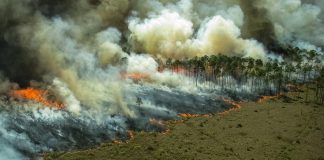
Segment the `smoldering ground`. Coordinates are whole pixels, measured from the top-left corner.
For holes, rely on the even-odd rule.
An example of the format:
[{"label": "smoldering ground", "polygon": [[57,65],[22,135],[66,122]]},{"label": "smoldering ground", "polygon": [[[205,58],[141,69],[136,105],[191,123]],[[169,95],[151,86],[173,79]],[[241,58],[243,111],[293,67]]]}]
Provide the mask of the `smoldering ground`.
[{"label": "smoldering ground", "polygon": [[[267,57],[276,52],[281,45],[292,45],[307,49],[320,49],[324,43],[323,34],[323,3],[319,0],[263,0],[259,1],[227,0],[179,0],[81,0],[77,1],[67,0],[52,1],[48,0],[2,0],[0,4],[1,21],[0,26],[0,64],[1,122],[1,138],[0,144],[5,147],[0,151],[2,157],[17,158],[51,150],[66,150],[99,143],[116,138],[125,138],[127,129],[157,129],[148,123],[150,118],[169,119],[176,118],[178,113],[183,112],[201,113],[221,111],[231,106],[222,101],[220,97],[244,99],[256,97],[258,93],[250,94],[243,84],[236,92],[235,97],[215,86],[211,92],[204,83],[196,84],[188,77],[167,71],[159,72],[156,59],[165,60],[169,58],[178,59],[191,58],[196,56],[224,54],[230,56],[250,57],[266,61]],[[39,87],[53,92],[59,100],[65,104],[65,110],[52,110],[33,102],[12,99],[8,94],[10,90],[28,87]],[[150,75],[148,79],[138,82],[122,74],[140,74]],[[136,102],[136,97],[141,97],[144,101],[140,107]]]}]

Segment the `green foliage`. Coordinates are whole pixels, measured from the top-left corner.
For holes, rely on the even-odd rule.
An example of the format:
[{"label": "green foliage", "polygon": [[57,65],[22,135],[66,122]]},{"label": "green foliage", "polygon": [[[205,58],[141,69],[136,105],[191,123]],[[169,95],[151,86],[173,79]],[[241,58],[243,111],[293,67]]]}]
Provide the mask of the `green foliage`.
[{"label": "green foliage", "polygon": [[[283,62],[276,59],[270,59],[264,61],[247,57],[230,57],[223,54],[199,57],[195,57],[190,59],[176,60],[169,59],[163,64],[167,68],[173,71],[178,71],[178,68],[185,69],[185,74],[193,78],[196,84],[201,83],[207,83],[211,86],[220,85],[222,89],[228,88],[235,89],[242,84],[249,84],[251,92],[257,91],[266,94],[277,94],[285,90],[288,85],[306,85],[307,91],[310,89],[308,83],[314,80],[318,83],[318,98],[321,103],[323,103],[324,90],[320,88],[324,85],[323,79],[324,75],[323,67],[321,63],[320,55],[314,50],[308,51],[294,47],[288,46],[284,52],[287,56],[283,57]],[[236,79],[236,84],[233,84],[229,77]]]}]

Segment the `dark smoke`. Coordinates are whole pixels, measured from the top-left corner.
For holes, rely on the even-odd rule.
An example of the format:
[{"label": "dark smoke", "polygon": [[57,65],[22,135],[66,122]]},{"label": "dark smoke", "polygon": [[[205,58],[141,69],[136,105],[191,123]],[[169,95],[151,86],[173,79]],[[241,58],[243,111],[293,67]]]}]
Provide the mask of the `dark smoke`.
[{"label": "dark smoke", "polygon": [[242,29],[243,35],[243,37],[252,38],[254,38],[260,42],[262,42],[265,46],[270,47],[269,50],[278,45],[278,43],[276,40],[275,34],[274,27],[270,20],[268,19],[267,12],[265,9],[256,7],[254,3],[258,0],[251,0],[248,4],[245,0],[240,0],[240,5],[242,9],[245,14],[245,22]]},{"label": "dark smoke", "polygon": [[[0,5],[0,152],[0,159],[21,159],[27,157],[34,157],[43,152],[58,150],[68,150],[91,146],[115,139],[127,139],[127,130],[163,131],[163,125],[151,123],[152,119],[161,120],[177,119],[179,113],[211,113],[224,111],[232,106],[222,99],[247,100],[256,99],[261,93],[250,93],[251,84],[242,84],[234,91],[212,84],[208,85],[203,82],[195,82],[189,77],[166,70],[159,72],[157,59],[164,61],[168,59],[186,59],[198,56],[223,54],[229,56],[250,57],[267,61],[269,56],[281,59],[280,47],[288,45],[308,50],[315,49],[320,53],[324,42],[323,12],[324,6],[323,0],[149,0],[1,0]],[[50,91],[67,106],[62,110],[51,109],[41,104],[11,96],[10,91],[18,88],[35,87]],[[138,96],[143,100],[142,104],[135,103]],[[235,84],[235,79],[227,77],[229,82]],[[143,77],[139,81],[136,77]]]}]

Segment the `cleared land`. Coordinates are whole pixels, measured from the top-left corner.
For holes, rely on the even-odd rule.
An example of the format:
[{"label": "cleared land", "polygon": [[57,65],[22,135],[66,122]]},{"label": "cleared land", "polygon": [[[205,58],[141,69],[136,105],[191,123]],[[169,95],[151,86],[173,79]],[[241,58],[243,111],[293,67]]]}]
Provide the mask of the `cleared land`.
[{"label": "cleared land", "polygon": [[230,112],[222,115],[217,114],[207,117],[184,118],[182,122],[166,122],[170,131],[164,134],[160,133],[145,133],[143,132],[135,133],[135,137],[127,143],[118,144],[106,143],[91,149],[79,151],[63,153],[52,153],[45,156],[45,159],[80,160],[97,159],[165,159],[240,159],[254,160],[263,159],[289,159],[304,160],[308,159],[319,160],[324,160],[324,106],[310,103],[309,104],[285,96],[261,103],[248,102],[241,104],[242,108]]}]

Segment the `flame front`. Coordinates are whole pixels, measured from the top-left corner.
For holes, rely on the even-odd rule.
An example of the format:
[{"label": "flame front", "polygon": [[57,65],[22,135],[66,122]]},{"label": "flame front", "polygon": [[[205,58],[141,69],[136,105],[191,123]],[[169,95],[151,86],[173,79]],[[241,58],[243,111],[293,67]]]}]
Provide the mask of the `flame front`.
[{"label": "flame front", "polygon": [[129,79],[127,78],[131,79],[136,80],[146,79],[150,77],[150,75],[149,74],[141,73],[128,73],[126,74],[122,74],[122,78],[125,79]]},{"label": "flame front", "polygon": [[184,118],[188,118],[203,117],[208,117],[211,115],[207,114],[195,114],[185,113],[181,113],[177,115],[181,116],[180,117]]},{"label": "flame front", "polygon": [[59,109],[63,109],[64,108],[64,104],[60,102],[57,102],[48,100],[48,91],[44,90],[37,89],[31,88],[25,88],[27,89],[23,89],[15,90],[11,91],[10,95],[16,98],[19,98],[43,104],[44,106],[51,107]]},{"label": "flame front", "polygon": [[183,67],[177,67],[173,69],[173,73],[174,72],[178,74],[182,74],[184,75],[189,72],[188,71],[188,70]]},{"label": "flame front", "polygon": [[278,95],[274,96],[263,96],[256,102],[258,103],[262,103],[267,101],[270,100],[274,99],[278,97]]},{"label": "flame front", "polygon": [[222,115],[226,114],[234,110],[242,108],[241,107],[241,105],[235,102],[225,98],[223,98],[223,100],[224,102],[232,105],[233,107],[228,110],[225,111],[218,114]]}]

